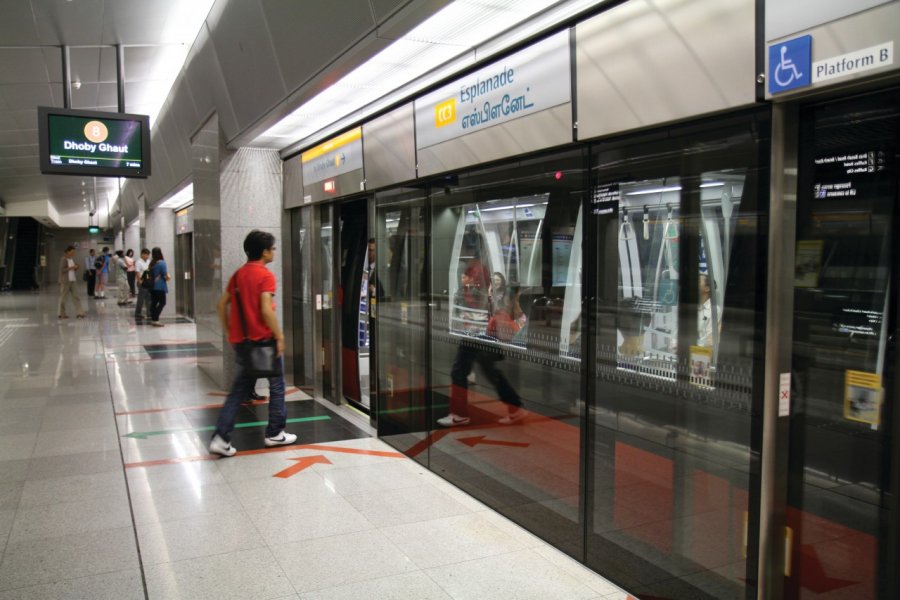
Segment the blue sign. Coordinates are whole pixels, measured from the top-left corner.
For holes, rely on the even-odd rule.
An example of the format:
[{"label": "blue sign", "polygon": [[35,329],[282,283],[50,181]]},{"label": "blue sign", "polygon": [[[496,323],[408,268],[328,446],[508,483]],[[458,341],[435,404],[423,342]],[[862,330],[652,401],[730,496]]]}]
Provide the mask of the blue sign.
[{"label": "blue sign", "polygon": [[769,70],[768,74],[769,90],[770,94],[774,94],[811,85],[811,48],[812,38],[810,34],[778,44],[774,44],[769,47]]}]

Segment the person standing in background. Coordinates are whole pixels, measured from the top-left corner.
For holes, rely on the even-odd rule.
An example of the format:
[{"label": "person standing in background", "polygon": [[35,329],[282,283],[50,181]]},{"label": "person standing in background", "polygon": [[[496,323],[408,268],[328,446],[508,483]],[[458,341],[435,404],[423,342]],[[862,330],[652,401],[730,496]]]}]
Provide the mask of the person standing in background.
[{"label": "person standing in background", "polygon": [[72,245],[66,247],[64,254],[61,258],[59,265],[59,277],[60,297],[58,311],[58,319],[65,319],[69,317],[66,314],[66,299],[71,295],[76,312],[77,318],[84,318],[84,313],[82,309],[80,301],[75,290],[76,274],[78,267],[74,259],[75,249]]},{"label": "person standing in background", "polygon": [[[151,295],[149,290],[139,285],[137,287],[137,301],[134,315],[136,319],[149,318],[150,312]],[[144,272],[149,269],[150,250],[144,247],[141,251],[140,258],[137,259],[135,267],[136,276],[140,280]],[[146,313],[146,318],[143,314]]]},{"label": "person standing in background", "polygon": [[96,275],[95,262],[97,257],[94,249],[92,247],[89,251],[89,255],[84,259],[84,266],[85,280],[87,284],[87,297],[94,297],[95,291]]},{"label": "person standing in background", "polygon": [[95,262],[95,268],[97,272],[97,278],[95,288],[95,299],[105,299],[105,294],[106,286],[108,279],[110,260],[108,247],[103,247],[102,253]]},{"label": "person standing in background", "polygon": [[129,248],[125,254],[124,259],[126,266],[126,274],[129,291],[129,298],[135,298],[135,283],[136,273],[135,268],[134,251]]},{"label": "person standing in background", "polygon": [[127,263],[123,250],[117,250],[114,255],[114,262],[119,268],[119,276],[117,288],[118,292],[118,299],[117,304],[121,306],[128,304],[130,302],[129,291],[126,286],[127,270]]},{"label": "person standing in background", "polygon": [[151,302],[150,309],[152,325],[156,327],[162,327],[165,325],[159,322],[159,317],[166,303],[166,298],[168,290],[167,283],[170,278],[167,270],[167,266],[160,248],[155,246],[151,252],[152,260],[149,267],[155,285],[151,291]]}]

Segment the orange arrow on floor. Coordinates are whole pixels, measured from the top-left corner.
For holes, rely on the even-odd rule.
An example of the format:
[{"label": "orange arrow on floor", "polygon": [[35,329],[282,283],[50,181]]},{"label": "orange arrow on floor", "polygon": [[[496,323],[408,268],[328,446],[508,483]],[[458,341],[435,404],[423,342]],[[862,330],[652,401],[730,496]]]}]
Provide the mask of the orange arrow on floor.
[{"label": "orange arrow on floor", "polygon": [[332,464],[329,459],[322,455],[316,455],[314,456],[290,458],[288,460],[298,461],[296,462],[298,463],[273,475],[273,477],[288,478],[297,473],[317,463],[326,464]]},{"label": "orange arrow on floor", "polygon": [[529,447],[529,443],[514,442],[497,440],[487,440],[485,435],[477,436],[463,438],[457,438],[458,441],[467,445],[473,447],[479,444],[515,447]]}]

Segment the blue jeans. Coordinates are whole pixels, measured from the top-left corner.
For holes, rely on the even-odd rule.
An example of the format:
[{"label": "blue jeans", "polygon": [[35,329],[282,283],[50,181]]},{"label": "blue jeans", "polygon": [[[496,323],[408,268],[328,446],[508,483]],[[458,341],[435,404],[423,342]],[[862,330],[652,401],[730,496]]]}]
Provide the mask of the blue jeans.
[{"label": "blue jeans", "polygon": [[[238,357],[238,371],[230,392],[226,399],[219,416],[215,433],[230,443],[230,434],[234,427],[237,412],[242,402],[246,400],[255,387],[257,377],[245,375],[243,366]],[[275,437],[283,431],[286,425],[285,385],[283,375],[268,378],[269,384],[269,419],[265,434],[266,437]]]}]

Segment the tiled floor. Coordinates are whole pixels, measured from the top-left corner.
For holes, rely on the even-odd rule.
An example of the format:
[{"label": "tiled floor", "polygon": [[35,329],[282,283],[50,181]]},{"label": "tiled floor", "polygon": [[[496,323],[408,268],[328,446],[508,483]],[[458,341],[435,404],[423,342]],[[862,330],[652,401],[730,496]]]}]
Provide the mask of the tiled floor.
[{"label": "tiled floor", "polygon": [[2,294],[0,302],[0,599],[265,599],[322,600],[397,599],[574,599],[627,598],[621,590],[366,433],[296,389],[289,396],[289,430],[300,434],[299,446],[259,452],[266,407],[261,403],[243,409],[234,443],[242,452],[230,459],[209,460],[205,446],[223,394],[197,368],[193,324],[170,318],[162,329],[134,325],[113,301],[90,301],[89,319],[56,321],[54,295]]}]

